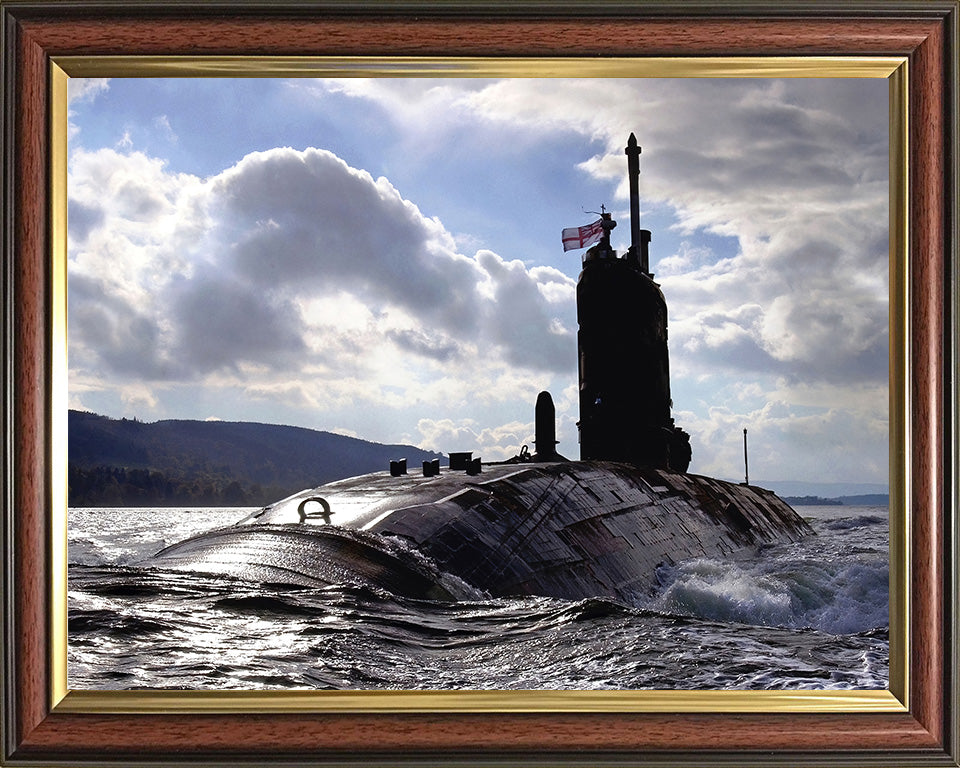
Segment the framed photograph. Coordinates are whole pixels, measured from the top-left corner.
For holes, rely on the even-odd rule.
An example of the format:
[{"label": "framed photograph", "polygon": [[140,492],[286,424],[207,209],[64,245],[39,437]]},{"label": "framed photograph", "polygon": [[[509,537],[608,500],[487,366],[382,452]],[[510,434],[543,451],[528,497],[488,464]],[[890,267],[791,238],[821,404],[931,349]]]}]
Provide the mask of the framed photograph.
[{"label": "framed photograph", "polygon": [[[3,760],[16,764],[85,763],[326,764],[871,764],[958,764],[956,354],[957,2],[870,6],[857,3],[721,6],[595,3],[589,16],[565,3],[303,4],[3,3],[4,455]],[[789,372],[818,365],[831,384],[880,360],[879,407],[889,452],[840,416],[831,427],[850,432],[822,461],[876,466],[889,483],[889,604],[877,607],[852,572],[839,574],[854,607],[821,628],[844,635],[852,618],[889,612],[889,667],[875,674],[878,643],[869,632],[847,651],[864,664],[841,685],[716,685],[665,678],[650,687],[608,669],[574,683],[478,684],[464,661],[459,683],[417,685],[438,670],[407,670],[369,685],[359,663],[308,684],[204,685],[205,661],[193,677],[165,678],[98,670],[81,684],[67,665],[67,413],[152,398],[144,370],[155,392],[214,402],[194,381],[177,393],[170,365],[211,374],[227,392],[238,364],[248,387],[276,393],[304,359],[329,378],[323,393],[362,410],[379,397],[409,398],[419,385],[425,402],[455,379],[442,363],[497,347],[480,367],[459,366],[478,385],[513,365],[541,372],[532,390],[555,387],[549,335],[523,335],[535,323],[496,326],[496,303],[559,315],[544,327],[561,340],[577,325],[554,306],[573,295],[579,259],[568,269],[501,257],[507,240],[529,250],[555,228],[556,250],[595,244],[589,220],[638,259],[641,271],[651,272],[627,211],[626,152],[606,133],[619,104],[644,101],[671,117],[659,126],[671,167],[715,185],[738,183],[664,137],[747,144],[782,158],[783,187],[800,174],[826,179],[839,170],[858,179],[858,199],[832,202],[861,216],[842,220],[811,179],[809,201],[791,187],[798,215],[753,233],[767,269],[751,272],[758,307],[765,301],[760,281],[805,282],[804,301],[764,308],[766,359],[785,360],[780,390],[807,385]],[[655,265],[668,300],[723,264],[730,235],[707,208],[685,199],[650,147],[647,222],[666,246]],[[207,109],[223,95],[245,103],[226,122],[245,114],[262,126],[293,119],[277,106],[310,91],[336,149],[232,146],[237,130],[213,126]],[[571,205],[586,209],[561,236],[555,187],[573,184],[547,161],[570,146],[574,92],[609,115],[578,168],[596,203],[571,187]],[[671,341],[700,362],[750,364],[740,333],[757,318],[721,324],[705,310],[671,324]],[[363,393],[363,376],[326,363],[340,350],[365,345],[363,333],[390,341],[392,353],[374,352],[404,384]],[[296,247],[323,236],[347,254],[356,237],[360,255],[332,265],[342,291],[308,283]],[[150,236],[113,229],[113,245],[142,253],[142,264],[111,264],[104,220],[146,221],[159,207],[177,208],[177,225]],[[481,210],[441,202],[421,179],[425,162],[440,176],[464,175],[493,201]],[[133,617],[121,628],[87,635],[85,659],[130,657],[123,633],[147,626]],[[512,179],[454,141],[470,123],[493,150],[515,152]],[[443,414],[394,427],[398,443],[469,432]],[[514,429],[484,435],[486,458],[526,460],[520,443],[530,440],[519,416]],[[459,285],[455,303],[430,287],[447,262],[476,271],[476,285]],[[99,573],[95,587],[78,589],[92,621],[117,583]],[[711,436],[730,419],[677,405],[675,409]],[[767,164],[756,193],[739,199],[770,206],[778,183]],[[738,384],[731,364],[715,396],[766,397]],[[128,95],[125,107],[97,116],[94,102],[111,88]],[[284,311],[311,320],[312,347],[279,319]],[[576,452],[579,424],[559,420],[559,452]],[[387,244],[406,254],[420,280],[379,258]],[[709,469],[729,465],[736,450],[704,444]],[[843,268],[822,263],[816,249],[846,242]],[[241,288],[266,285],[266,270],[292,287],[265,297]],[[303,496],[299,520],[331,514],[326,502]],[[253,616],[266,598],[251,594],[222,604]],[[344,409],[331,412],[346,435],[369,423]],[[173,105],[146,128],[136,101]],[[324,232],[310,232],[313,214],[297,217],[299,200],[320,206]],[[209,291],[231,291],[230,313],[211,313]],[[872,119],[839,119],[819,106],[829,101]],[[243,421],[223,396],[208,417]],[[317,403],[322,391],[302,389],[281,401]],[[228,324],[251,349],[224,351]],[[560,140],[536,144],[536,125],[556,127]],[[834,309],[847,300],[865,315],[859,324]],[[392,144],[392,152],[364,162],[376,140]],[[458,336],[487,304],[486,326]],[[807,330],[807,359],[798,351],[797,322]],[[537,194],[537,221],[525,220],[525,202]],[[376,364],[356,354],[351,370],[371,372]],[[775,448],[761,436],[756,470]],[[90,232],[102,237],[96,255],[81,245]],[[376,123],[378,115],[408,126],[404,133]],[[875,271],[877,247],[890,270],[879,278]],[[693,244],[682,236],[697,229],[712,238]],[[149,293],[163,309],[145,321]],[[510,141],[489,126],[498,121],[511,126]],[[166,333],[148,355],[138,343]],[[453,106],[463,124],[444,133]],[[703,584],[704,572],[669,574]],[[811,387],[803,404],[818,418]],[[121,397],[102,384],[127,382]],[[727,217],[749,227],[745,209]],[[207,152],[210,168],[189,164]],[[870,148],[864,159],[842,146]],[[601,649],[578,634],[586,653]],[[360,206],[376,221],[366,230]]]}]

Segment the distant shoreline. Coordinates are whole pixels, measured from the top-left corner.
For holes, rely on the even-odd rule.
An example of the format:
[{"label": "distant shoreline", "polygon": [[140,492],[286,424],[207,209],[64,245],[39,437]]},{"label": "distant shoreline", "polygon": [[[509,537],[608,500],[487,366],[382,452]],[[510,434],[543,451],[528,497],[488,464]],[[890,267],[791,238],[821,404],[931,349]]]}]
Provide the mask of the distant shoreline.
[{"label": "distant shoreline", "polygon": [[862,494],[856,495],[827,498],[816,496],[780,496],[786,503],[792,506],[889,506],[889,494]]}]

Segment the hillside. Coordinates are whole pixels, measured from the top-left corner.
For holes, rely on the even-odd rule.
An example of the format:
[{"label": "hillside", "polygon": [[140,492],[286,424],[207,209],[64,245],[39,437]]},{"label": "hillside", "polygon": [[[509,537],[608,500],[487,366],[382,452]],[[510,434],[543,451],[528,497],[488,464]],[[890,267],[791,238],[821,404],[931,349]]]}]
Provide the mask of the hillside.
[{"label": "hillside", "polygon": [[295,427],[244,422],[167,420],[150,423],[124,419],[117,420],[86,412],[70,411],[68,424],[69,502],[71,506],[195,504],[260,505],[301,489],[337,479],[387,468],[391,459],[406,457],[411,467],[418,467],[421,461],[439,456],[410,446],[385,445],[321,431]]}]

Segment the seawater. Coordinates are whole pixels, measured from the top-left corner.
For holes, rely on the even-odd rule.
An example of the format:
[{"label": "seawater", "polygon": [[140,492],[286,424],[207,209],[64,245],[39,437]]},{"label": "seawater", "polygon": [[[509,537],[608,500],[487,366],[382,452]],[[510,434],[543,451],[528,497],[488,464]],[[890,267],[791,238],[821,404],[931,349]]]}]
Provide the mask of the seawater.
[{"label": "seawater", "polygon": [[734,560],[697,559],[660,568],[657,588],[630,605],[600,598],[572,601],[541,597],[487,598],[451,603],[404,599],[357,583],[319,589],[257,584],[213,575],[164,571],[144,562],[158,550],[194,534],[239,520],[249,509],[70,509],[68,531],[68,682],[75,689],[876,689],[888,685],[888,515],[886,507],[798,507],[818,535],[797,543],[769,547]]}]

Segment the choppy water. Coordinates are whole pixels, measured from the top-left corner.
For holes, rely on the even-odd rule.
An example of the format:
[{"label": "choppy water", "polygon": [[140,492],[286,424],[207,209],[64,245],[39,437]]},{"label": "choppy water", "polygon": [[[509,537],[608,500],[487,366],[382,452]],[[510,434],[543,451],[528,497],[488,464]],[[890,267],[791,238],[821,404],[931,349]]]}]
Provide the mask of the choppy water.
[{"label": "choppy water", "polygon": [[685,689],[886,688],[888,679],[888,521],[885,507],[799,507],[819,535],[802,542],[768,548],[755,557],[735,561],[695,560],[660,570],[660,588],[641,604],[628,606],[604,599],[569,601],[543,597],[480,599],[456,603],[409,600],[362,585],[340,585],[322,589],[254,584],[220,576],[159,570],[139,564],[159,549],[194,534],[241,519],[248,509],[71,509],[69,519],[69,683],[72,688],[99,689],[150,688],[225,689],[309,688],[366,689]]}]

